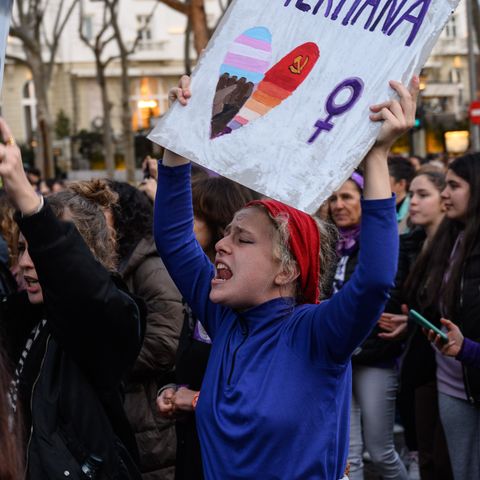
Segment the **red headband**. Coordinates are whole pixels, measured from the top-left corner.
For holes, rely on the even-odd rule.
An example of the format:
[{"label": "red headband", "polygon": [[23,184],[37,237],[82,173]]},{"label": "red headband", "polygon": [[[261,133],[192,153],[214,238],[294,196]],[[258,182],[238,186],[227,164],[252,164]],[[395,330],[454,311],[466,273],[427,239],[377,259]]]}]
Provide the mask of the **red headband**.
[{"label": "red headband", "polygon": [[246,206],[263,205],[274,218],[285,213],[288,221],[289,237],[289,245],[294,257],[297,262],[300,269],[300,283],[305,303],[310,303],[314,304],[319,303],[319,275],[320,263],[319,259],[320,237],[317,224],[311,216],[294,208],[272,199],[250,201]]}]

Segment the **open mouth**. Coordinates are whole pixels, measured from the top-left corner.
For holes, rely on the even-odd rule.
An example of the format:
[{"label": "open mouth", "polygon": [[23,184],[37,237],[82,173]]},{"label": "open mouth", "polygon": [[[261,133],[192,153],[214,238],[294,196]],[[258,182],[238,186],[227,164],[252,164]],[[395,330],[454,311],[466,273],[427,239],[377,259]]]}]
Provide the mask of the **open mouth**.
[{"label": "open mouth", "polygon": [[38,279],[32,277],[26,276],[24,278],[25,282],[26,280],[27,285],[32,286],[37,285],[39,284]]},{"label": "open mouth", "polygon": [[25,279],[27,289],[30,293],[38,291],[40,289],[40,285],[38,279],[34,278],[35,277],[24,276],[24,281]]},{"label": "open mouth", "polygon": [[225,264],[221,262],[217,262],[216,265],[216,271],[215,280],[222,282],[224,282],[232,278],[233,274],[229,267]]}]

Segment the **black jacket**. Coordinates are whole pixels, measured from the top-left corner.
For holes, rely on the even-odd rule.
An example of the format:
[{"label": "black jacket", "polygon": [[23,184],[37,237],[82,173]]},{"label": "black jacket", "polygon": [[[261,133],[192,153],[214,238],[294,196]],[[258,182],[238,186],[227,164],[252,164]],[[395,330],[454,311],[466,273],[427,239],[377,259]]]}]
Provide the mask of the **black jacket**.
[{"label": "black jacket", "polygon": [[[465,262],[462,271],[457,302],[451,320],[458,325],[465,337],[480,342],[480,242],[477,243],[472,252]],[[404,362],[404,369],[407,361],[414,375],[414,387],[419,385],[435,378],[435,366],[434,351],[418,327],[414,327],[416,331]],[[473,404],[480,406],[480,369],[472,367],[463,366],[463,378],[468,400]],[[440,315],[437,304],[424,310],[414,304],[408,306],[419,309],[426,318],[436,325],[440,327]],[[417,244],[418,253],[422,244]],[[415,248],[411,248],[412,255]]]},{"label": "black jacket", "polygon": [[141,479],[134,462],[138,459],[135,442],[122,408],[121,381],[126,372],[133,364],[139,352],[143,336],[143,307],[119,287],[102,265],[96,261],[80,235],[72,223],[59,221],[54,215],[47,203],[39,213],[27,218],[16,217],[27,244],[42,288],[44,301],[43,308],[23,306],[23,316],[17,318],[9,303],[21,305],[22,301],[5,302],[4,329],[10,341],[12,355],[18,357],[19,347],[26,340],[25,333],[43,318],[47,319],[46,325],[32,345],[20,377],[19,390],[27,428],[27,478],[34,480],[63,478],[78,479],[86,478],[80,469],[92,455],[101,459],[101,468],[96,479]]},{"label": "black jacket", "polygon": [[[417,324],[409,321],[405,352],[402,363],[401,378],[401,388],[415,388],[435,380],[436,365],[434,351],[429,341]],[[406,304],[411,308],[422,310],[420,306],[407,302],[404,284],[413,266],[421,251],[426,238],[426,234],[423,229],[419,228],[400,236],[399,263],[394,288],[385,310],[390,313],[401,313],[401,305]],[[423,312],[429,318],[433,318],[431,312]]]},{"label": "black jacket", "polygon": [[[212,344],[202,342],[194,338],[194,332],[196,320],[187,304],[185,304],[183,328],[181,334],[177,353],[176,370],[176,383],[182,385],[188,385],[190,389],[200,391],[207,366]],[[204,480],[200,443],[196,426],[195,412],[178,419],[176,423],[177,443],[177,450],[175,480]]]},{"label": "black jacket", "polygon": [[[459,326],[464,336],[480,343],[480,242],[478,242],[469,257],[464,264],[461,277],[460,292],[454,314],[451,320]],[[463,369],[465,388],[469,401],[474,404],[480,407],[480,369],[463,365]]]}]

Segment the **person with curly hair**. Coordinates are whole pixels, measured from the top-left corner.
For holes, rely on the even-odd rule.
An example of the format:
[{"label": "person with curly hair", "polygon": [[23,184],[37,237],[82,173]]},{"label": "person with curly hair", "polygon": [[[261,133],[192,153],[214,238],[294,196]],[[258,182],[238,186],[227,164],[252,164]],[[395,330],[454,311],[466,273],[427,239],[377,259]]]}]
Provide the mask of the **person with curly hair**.
[{"label": "person with curly hair", "polygon": [[1,320],[7,346],[16,366],[8,397],[12,415],[21,410],[27,434],[25,476],[27,480],[67,477],[72,479],[97,478],[140,479],[136,443],[123,410],[121,383],[140,351],[144,328],[144,307],[141,301],[134,300],[114,275],[115,258],[105,217],[100,207],[72,191],[59,193],[45,200],[37,194],[27,179],[19,150],[6,123],[0,118],[0,132],[5,144],[0,144],[0,173],[8,196],[17,209],[15,217],[21,232],[18,246],[20,271],[26,283],[27,304],[18,301],[23,309],[20,315],[15,309],[17,298],[7,300]]}]

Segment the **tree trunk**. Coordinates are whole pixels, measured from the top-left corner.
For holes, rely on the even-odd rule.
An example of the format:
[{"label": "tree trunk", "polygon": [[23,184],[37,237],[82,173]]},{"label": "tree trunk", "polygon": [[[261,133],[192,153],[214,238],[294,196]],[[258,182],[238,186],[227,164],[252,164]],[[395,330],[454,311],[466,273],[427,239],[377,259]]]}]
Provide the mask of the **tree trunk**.
[{"label": "tree trunk", "polygon": [[114,179],[115,169],[114,153],[110,113],[112,106],[108,97],[107,85],[104,66],[100,62],[98,57],[96,61],[97,78],[97,82],[100,88],[101,94],[103,117],[103,140],[105,156],[105,162],[107,177],[110,179]]},{"label": "tree trunk", "polygon": [[122,111],[121,118],[124,146],[125,162],[127,177],[127,182],[132,183],[135,181],[135,159],[134,138],[131,123],[130,93],[128,71],[128,57],[127,53],[123,51],[121,54],[121,102]]},{"label": "tree trunk", "polygon": [[55,176],[54,160],[53,155],[53,126],[49,108],[47,85],[51,82],[48,81],[42,60],[33,54],[27,55],[27,59],[31,67],[32,78],[35,86],[35,94],[37,102],[36,110],[37,122],[37,133],[36,138],[37,142],[35,158],[35,166],[40,169],[43,178],[51,178]]},{"label": "tree trunk", "polygon": [[198,55],[200,55],[202,51],[206,46],[209,40],[209,32],[207,22],[207,18],[204,6],[204,0],[191,0],[190,8],[190,12],[191,26],[194,36],[194,47]]}]

